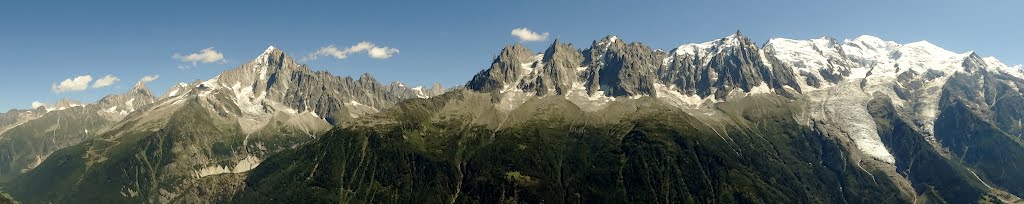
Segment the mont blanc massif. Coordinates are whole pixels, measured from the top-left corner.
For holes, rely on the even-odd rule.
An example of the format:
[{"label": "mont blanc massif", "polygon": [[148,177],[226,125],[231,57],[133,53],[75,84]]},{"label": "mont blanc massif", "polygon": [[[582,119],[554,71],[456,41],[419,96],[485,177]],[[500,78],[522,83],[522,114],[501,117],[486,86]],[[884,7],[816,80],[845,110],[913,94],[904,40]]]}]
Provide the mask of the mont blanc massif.
[{"label": "mont blanc massif", "polygon": [[64,100],[54,105],[0,113],[0,181],[5,197],[23,203],[1021,203],[1024,189],[1024,72],[973,52],[954,53],[925,41],[902,44],[867,35],[847,40],[824,38],[804,40],[773,38],[759,46],[738,31],[732,36],[663,50],[610,35],[581,47],[556,40],[544,50],[534,52],[517,43],[501,49],[490,64],[460,86],[408,87],[400,82],[383,83],[366,74],[354,79],[314,70],[272,46],[251,60],[211,78],[173,86],[162,96],[154,95],[143,82],[124,94],[110,95],[92,103]]}]

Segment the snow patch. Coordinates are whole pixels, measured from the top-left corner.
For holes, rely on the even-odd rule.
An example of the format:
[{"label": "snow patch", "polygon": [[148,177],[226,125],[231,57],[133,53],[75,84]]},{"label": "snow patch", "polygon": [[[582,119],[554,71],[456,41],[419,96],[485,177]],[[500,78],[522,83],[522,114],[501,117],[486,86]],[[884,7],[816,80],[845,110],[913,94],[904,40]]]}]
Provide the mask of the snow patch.
[{"label": "snow patch", "polygon": [[172,97],[177,96],[178,92],[179,92],[179,88],[176,88],[174,89],[170,92],[168,93],[168,97]]},{"label": "snow patch", "polygon": [[772,93],[773,89],[770,88],[767,83],[762,82],[760,85],[753,87],[752,86],[748,93],[749,94],[768,94]]},{"label": "snow patch", "polygon": [[194,172],[194,175],[199,178],[201,178],[212,175],[231,173],[231,171],[227,168],[223,166],[213,166],[211,167],[206,167]]},{"label": "snow patch", "polygon": [[504,111],[509,112],[517,108],[535,95],[535,93],[528,93],[523,91],[519,89],[512,89],[512,90],[502,93],[501,100],[495,105],[496,109]]},{"label": "snow patch", "polygon": [[695,94],[693,95],[684,95],[678,91],[675,85],[666,86],[659,83],[655,83],[654,86],[656,93],[658,99],[666,102],[672,105],[680,108],[697,106],[703,103],[707,99],[702,98]]},{"label": "snow patch", "polygon": [[584,84],[580,82],[574,82],[571,89],[567,91],[565,95],[566,99],[572,102],[585,111],[594,111],[602,109],[607,106],[609,102],[615,101],[615,98],[613,97],[606,96],[604,90],[596,90],[593,94],[589,94]]},{"label": "snow patch", "polygon": [[365,105],[358,102],[354,100],[352,100],[348,102],[343,103],[348,110],[349,114],[349,116],[353,118],[357,118],[363,115],[371,114],[379,112],[379,110],[371,106]]},{"label": "snow patch", "polygon": [[253,156],[249,155],[244,159],[238,162],[235,166],[232,171],[232,173],[241,173],[249,171],[253,169],[258,166],[261,162],[261,160]]},{"label": "snow patch", "polygon": [[245,158],[237,162],[235,166],[230,169],[226,166],[218,165],[206,167],[196,171],[192,174],[196,177],[201,178],[208,176],[222,174],[235,173],[243,173],[251,170],[258,166],[262,161],[258,158],[250,155]]},{"label": "snow patch", "polygon": [[418,86],[413,88],[412,89],[417,98],[429,98],[429,94],[428,96],[424,91],[424,89],[422,86]]}]

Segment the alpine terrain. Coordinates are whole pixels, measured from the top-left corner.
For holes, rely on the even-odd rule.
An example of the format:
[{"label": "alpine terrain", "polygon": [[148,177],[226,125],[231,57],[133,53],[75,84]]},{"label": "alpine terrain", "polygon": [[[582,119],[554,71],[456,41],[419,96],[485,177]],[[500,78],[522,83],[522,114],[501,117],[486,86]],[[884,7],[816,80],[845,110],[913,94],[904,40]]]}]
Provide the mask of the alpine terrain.
[{"label": "alpine terrain", "polygon": [[210,79],[175,85],[157,99],[141,83],[128,93],[108,96],[93,104],[62,102],[56,106],[0,113],[0,180],[2,190],[21,203],[1022,203],[1024,185],[1024,72],[974,52],[954,53],[925,41],[902,44],[866,35],[844,41],[827,37],[805,40],[774,38],[760,45],[738,32],[732,35],[702,43],[686,44],[670,49],[659,49],[610,35],[582,47],[556,40],[539,53],[518,44],[505,46],[485,68],[459,87],[408,87],[400,82],[382,84],[366,73],[357,78],[335,76],[303,65],[273,46],[254,59]]}]

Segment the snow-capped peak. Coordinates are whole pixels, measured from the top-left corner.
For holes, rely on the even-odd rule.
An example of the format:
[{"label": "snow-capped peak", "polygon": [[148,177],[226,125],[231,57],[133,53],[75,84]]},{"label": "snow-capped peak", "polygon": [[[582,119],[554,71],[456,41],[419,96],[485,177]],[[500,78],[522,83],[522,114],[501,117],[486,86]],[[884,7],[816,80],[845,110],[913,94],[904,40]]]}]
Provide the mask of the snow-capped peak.
[{"label": "snow-capped peak", "polygon": [[833,48],[838,45],[834,39],[830,37],[825,36],[823,37],[814,39],[806,40],[799,40],[783,38],[773,38],[768,40],[764,47],[767,49],[769,48],[773,48],[777,51],[781,50],[794,49],[819,48],[817,49]]},{"label": "snow-capped peak", "polygon": [[274,53],[280,53],[281,51],[275,47],[273,46],[269,46],[266,50],[254,59],[253,62],[260,64],[267,64],[270,59],[268,59],[272,57],[277,54]]},{"label": "snow-capped peak", "polygon": [[985,64],[997,71],[1024,79],[1024,65],[1020,65],[1010,66],[1005,64],[996,58],[991,56],[982,58]]},{"label": "snow-capped peak", "polygon": [[900,46],[891,56],[901,68],[907,68],[914,69],[920,72],[930,69],[946,71],[955,71],[959,64],[966,57],[971,56],[970,52],[962,54],[958,54],[944,49],[933,44],[927,41],[918,41]]},{"label": "snow-capped peak", "polygon": [[738,32],[733,34],[732,34],[721,39],[719,40],[723,42],[723,44],[728,44],[732,45],[734,44],[738,44],[742,35],[742,34]]},{"label": "snow-capped peak", "polygon": [[848,46],[853,46],[858,47],[862,49],[869,50],[893,50],[901,45],[893,41],[889,41],[883,40],[877,37],[869,35],[862,35],[852,40],[845,40],[844,44]]},{"label": "snow-capped peak", "polygon": [[[745,46],[745,43],[750,43],[749,40],[744,37],[741,32],[737,31],[737,32],[726,37],[702,43],[694,43],[681,45],[673,50],[671,54],[678,56],[692,56],[698,59],[702,59],[701,65],[707,65],[712,60],[713,56],[726,52],[731,52],[736,49]],[[664,58],[662,63],[668,63],[671,57]]]},{"label": "snow-capped peak", "polygon": [[864,65],[882,63],[889,60],[892,53],[898,49],[901,45],[893,41],[886,41],[874,36],[866,35],[862,35],[852,40],[845,40],[842,46],[843,51],[851,58]]},{"label": "snow-capped peak", "polygon": [[886,41],[875,36],[869,35],[862,35],[855,38],[852,40],[847,40],[847,42],[859,43],[866,44],[880,44],[895,43],[891,41]]},{"label": "snow-capped peak", "polygon": [[724,51],[729,51],[736,47],[742,46],[743,35],[738,30],[737,32],[728,36],[715,40],[702,43],[694,43],[681,45],[675,49],[674,53],[678,55],[709,56],[717,54]]},{"label": "snow-capped peak", "polygon": [[826,67],[831,63],[829,58],[842,58],[841,49],[835,40],[829,37],[821,37],[821,38],[806,40],[798,40],[782,38],[774,38],[769,40],[764,46],[764,50],[774,53],[774,56],[796,68],[810,72],[816,72],[816,70],[808,70]]},{"label": "snow-capped peak", "polygon": [[898,50],[902,52],[908,49],[912,49],[918,52],[922,52],[922,54],[927,54],[934,55],[938,57],[943,57],[955,55],[956,53],[946,50],[931,43],[927,41],[918,41],[903,45],[903,46]]}]

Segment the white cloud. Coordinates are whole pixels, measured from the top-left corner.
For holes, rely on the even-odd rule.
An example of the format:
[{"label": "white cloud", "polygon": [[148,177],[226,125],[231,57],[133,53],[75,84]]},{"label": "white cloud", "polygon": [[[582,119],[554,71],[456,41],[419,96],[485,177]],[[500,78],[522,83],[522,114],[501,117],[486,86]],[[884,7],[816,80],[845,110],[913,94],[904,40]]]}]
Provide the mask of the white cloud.
[{"label": "white cloud", "polygon": [[158,75],[148,75],[146,76],[145,76],[141,79],[140,80],[141,82],[146,83],[159,79],[160,76]]},{"label": "white cloud", "polygon": [[521,42],[536,41],[542,41],[547,39],[549,35],[548,31],[541,34],[542,33],[533,32],[526,28],[516,28],[511,31],[511,35],[516,37],[520,39]]},{"label": "white cloud", "polygon": [[111,75],[107,75],[97,80],[93,83],[92,88],[100,88],[109,86],[116,82],[120,80],[118,77]]},{"label": "white cloud", "polygon": [[192,53],[187,55],[183,55],[176,53],[171,57],[186,63],[192,63],[192,66],[194,66],[198,63],[224,63],[224,58],[223,54],[217,51],[212,47],[201,50],[196,53]]},{"label": "white cloud", "polygon": [[58,84],[52,84],[52,90],[57,93],[72,91],[81,91],[87,89],[92,79],[91,75],[86,75],[82,76],[78,76],[74,78],[65,79]]},{"label": "white cloud", "polygon": [[350,55],[355,53],[366,52],[371,58],[380,59],[386,59],[391,57],[395,54],[399,53],[399,49],[388,47],[380,47],[370,42],[361,42],[342,50],[338,49],[335,45],[330,45],[321,48],[315,52],[310,54],[303,59],[307,61],[316,59],[320,56],[331,56],[337,59],[345,59]]},{"label": "white cloud", "polygon": [[38,109],[36,108],[47,106],[47,104],[37,101],[35,101],[31,103],[32,110],[33,109]]},{"label": "white cloud", "polygon": [[368,52],[368,55],[373,58],[380,59],[385,59],[389,58],[394,54],[400,53],[399,52],[399,50],[395,48],[383,47],[373,47],[375,48],[371,48]]}]

